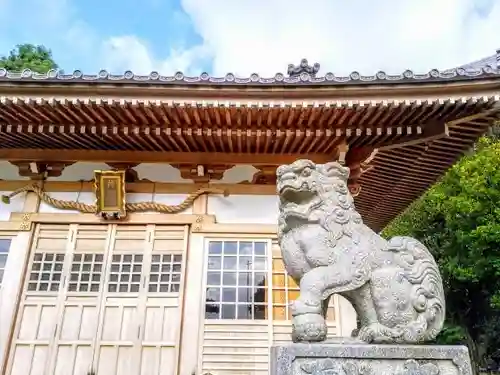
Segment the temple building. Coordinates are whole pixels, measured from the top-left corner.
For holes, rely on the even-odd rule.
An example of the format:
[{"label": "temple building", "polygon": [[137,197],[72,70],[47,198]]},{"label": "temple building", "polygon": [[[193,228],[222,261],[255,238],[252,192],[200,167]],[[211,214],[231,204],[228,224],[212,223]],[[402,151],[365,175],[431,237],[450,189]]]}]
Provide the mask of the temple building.
[{"label": "temple building", "polygon": [[[350,167],[349,187],[365,223],[378,232],[440,177],[462,155],[500,118],[500,53],[482,64],[420,74],[408,70],[396,76],[380,72],[368,77],[353,71],[348,77],[319,72],[319,64],[309,65],[306,60],[268,79],[255,74],[241,79],[230,73],[223,77],[150,74],[144,77],[126,71],[123,75],[49,72],[41,75],[27,70],[17,74],[0,69],[0,241],[0,373],[8,375],[130,375],[267,375],[271,344],[289,341],[291,329],[289,303],[297,296],[298,287],[285,272],[276,236],[278,204],[275,188],[277,166],[305,157],[319,163],[337,160]],[[355,312],[345,299],[334,297],[328,310],[329,336],[348,336],[356,326]]]}]

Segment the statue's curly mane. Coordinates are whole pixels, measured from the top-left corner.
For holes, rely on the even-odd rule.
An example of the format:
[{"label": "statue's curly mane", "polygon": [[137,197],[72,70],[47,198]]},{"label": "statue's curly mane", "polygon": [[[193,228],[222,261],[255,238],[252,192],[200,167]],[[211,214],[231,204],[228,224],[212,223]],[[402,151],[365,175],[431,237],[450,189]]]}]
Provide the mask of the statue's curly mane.
[{"label": "statue's curly mane", "polygon": [[416,240],[408,237],[393,237],[388,243],[387,247],[382,250],[393,252],[395,263],[401,268],[404,273],[404,277],[412,286],[409,298],[415,311],[420,314],[416,322],[405,329],[405,335],[411,338],[420,336],[423,341],[434,339],[439,332],[442,326],[445,314],[445,306],[442,297],[444,293],[442,285],[442,279],[438,267],[429,251],[423,244]]}]

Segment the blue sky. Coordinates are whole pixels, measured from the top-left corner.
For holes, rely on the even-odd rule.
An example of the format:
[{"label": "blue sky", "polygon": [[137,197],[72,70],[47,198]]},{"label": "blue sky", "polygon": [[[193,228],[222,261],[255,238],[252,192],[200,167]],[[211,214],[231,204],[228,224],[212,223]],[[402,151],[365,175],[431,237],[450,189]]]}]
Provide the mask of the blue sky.
[{"label": "blue sky", "polygon": [[316,0],[314,6],[298,0],[41,0],[0,0],[0,54],[6,54],[15,44],[27,42],[43,44],[52,49],[55,59],[65,71],[79,69],[89,73],[104,69],[117,73],[128,69],[141,74],[156,70],[164,74],[172,74],[180,70],[188,74],[200,74],[203,70],[218,76],[230,72],[241,76],[256,72],[269,77],[278,71],[285,71],[288,63],[297,63],[303,56],[322,65],[322,72],[331,71],[337,74],[346,74],[354,70],[370,75],[381,69],[391,73],[399,73],[406,69],[422,72],[434,68],[448,68],[493,54],[500,46],[500,0],[349,0]]}]

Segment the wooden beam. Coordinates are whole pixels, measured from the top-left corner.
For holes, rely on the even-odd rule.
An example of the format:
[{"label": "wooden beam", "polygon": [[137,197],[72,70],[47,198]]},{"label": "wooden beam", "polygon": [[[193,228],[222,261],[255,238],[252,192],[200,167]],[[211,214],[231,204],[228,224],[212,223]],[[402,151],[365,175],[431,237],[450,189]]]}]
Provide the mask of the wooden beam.
[{"label": "wooden beam", "polygon": [[390,139],[380,144],[377,144],[377,148],[380,150],[388,150],[405,146],[414,145],[428,142],[432,141],[449,136],[448,125],[444,122],[436,122],[434,123],[430,123],[423,126],[422,132],[404,136],[398,139]]},{"label": "wooden beam", "polygon": [[[154,213],[145,215],[140,213],[130,213],[125,219],[119,220],[104,220],[97,215],[90,213],[31,213],[29,219],[30,223],[54,223],[63,224],[67,223],[90,224],[99,224],[103,223],[114,224],[158,224],[185,225],[194,224],[201,221],[205,224],[215,224],[215,216],[211,215],[177,214],[164,214]],[[22,222],[25,218],[25,213],[12,212],[10,216],[10,221],[15,222]]]},{"label": "wooden beam", "polygon": [[10,163],[17,167],[18,167],[19,175],[23,177],[29,177],[34,180],[42,180],[48,177],[60,177],[65,167],[67,167],[73,163],[63,163],[59,162],[51,163],[47,164],[34,161],[19,160],[21,161],[10,160]]},{"label": "wooden beam", "polygon": [[117,163],[154,163],[177,164],[184,164],[184,163],[205,165],[207,162],[218,165],[225,164],[233,165],[238,164],[257,165],[274,165],[289,164],[298,159],[305,158],[309,159],[317,163],[325,163],[333,160],[332,156],[324,154],[249,154],[235,153],[185,152],[162,152],[140,151],[111,151],[89,150],[66,149],[62,150],[52,149],[0,149],[0,160],[32,161],[55,162],[94,162]]}]

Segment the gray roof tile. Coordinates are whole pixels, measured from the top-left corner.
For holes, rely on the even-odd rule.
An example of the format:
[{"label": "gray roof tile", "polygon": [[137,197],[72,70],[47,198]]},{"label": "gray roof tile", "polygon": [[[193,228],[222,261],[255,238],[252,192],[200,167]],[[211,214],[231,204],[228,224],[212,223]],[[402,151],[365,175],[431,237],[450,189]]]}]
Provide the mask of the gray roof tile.
[{"label": "gray roof tile", "polygon": [[[413,83],[441,82],[493,78],[500,78],[500,66],[496,64],[471,63],[457,68],[440,71],[441,70],[433,69],[426,73],[416,73],[410,70],[406,70],[400,74],[392,75],[380,71],[373,75],[364,76],[355,71],[347,76],[337,76],[333,73],[329,72],[321,76],[316,74],[320,68],[318,63],[310,67],[304,58],[299,66],[289,65],[288,74],[278,73],[271,77],[261,77],[256,72],[247,77],[237,77],[233,74],[229,73],[222,77],[214,77],[205,72],[198,76],[185,76],[182,72],[178,72],[173,75],[162,75],[157,72],[152,72],[148,75],[137,75],[130,71],[120,74],[112,74],[103,69],[97,74],[85,74],[78,69],[69,75],[55,69],[41,75],[28,69],[21,72],[10,72],[4,69],[0,69],[0,82],[26,82],[69,83],[121,84],[168,85],[204,85],[245,86],[296,86],[300,85],[315,86],[325,86],[371,84],[390,84]],[[479,61],[493,61],[499,57],[493,56]]]}]

